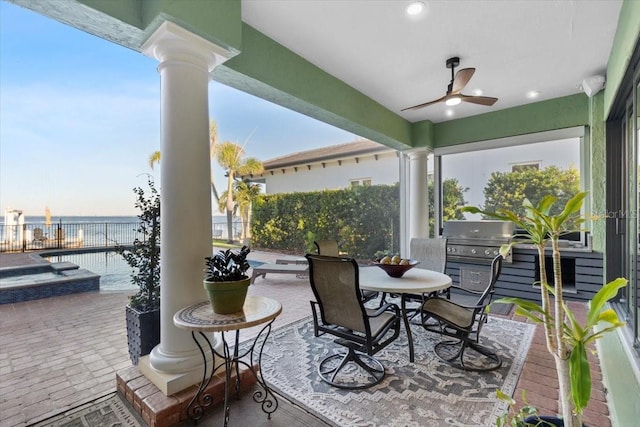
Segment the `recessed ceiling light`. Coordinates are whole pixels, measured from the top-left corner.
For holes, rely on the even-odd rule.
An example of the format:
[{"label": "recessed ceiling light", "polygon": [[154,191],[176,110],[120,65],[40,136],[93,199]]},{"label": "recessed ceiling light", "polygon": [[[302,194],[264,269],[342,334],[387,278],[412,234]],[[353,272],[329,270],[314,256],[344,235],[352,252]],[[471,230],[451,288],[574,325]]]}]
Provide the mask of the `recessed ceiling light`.
[{"label": "recessed ceiling light", "polygon": [[532,90],[527,93],[527,97],[531,99],[539,97],[539,96],[541,92],[537,90]]},{"label": "recessed ceiling light", "polygon": [[445,112],[446,116],[448,117],[452,117],[454,115],[454,111],[451,109],[447,109]]},{"label": "recessed ceiling light", "polygon": [[457,96],[453,96],[455,97],[448,98],[445,102],[446,105],[449,106],[455,106],[461,103],[461,98]]},{"label": "recessed ceiling light", "polygon": [[416,1],[409,4],[406,9],[406,13],[411,16],[419,15],[420,14],[426,9],[426,5],[422,2],[420,1]]},{"label": "recessed ceiling light", "polygon": [[480,89],[474,89],[472,92],[473,95],[476,96],[481,96],[483,93],[484,92]]}]

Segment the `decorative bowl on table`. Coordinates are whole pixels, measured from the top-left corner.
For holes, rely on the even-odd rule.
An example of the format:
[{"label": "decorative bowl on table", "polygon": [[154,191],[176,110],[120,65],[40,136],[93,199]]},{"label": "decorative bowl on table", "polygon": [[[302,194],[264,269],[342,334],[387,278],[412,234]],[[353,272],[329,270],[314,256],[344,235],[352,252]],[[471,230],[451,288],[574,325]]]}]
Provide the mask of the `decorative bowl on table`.
[{"label": "decorative bowl on table", "polygon": [[405,272],[409,270],[419,264],[419,262],[415,260],[406,260],[406,263],[395,263],[397,264],[378,262],[380,261],[375,262],[374,265],[378,266],[387,273],[390,277],[399,278],[403,276]]}]

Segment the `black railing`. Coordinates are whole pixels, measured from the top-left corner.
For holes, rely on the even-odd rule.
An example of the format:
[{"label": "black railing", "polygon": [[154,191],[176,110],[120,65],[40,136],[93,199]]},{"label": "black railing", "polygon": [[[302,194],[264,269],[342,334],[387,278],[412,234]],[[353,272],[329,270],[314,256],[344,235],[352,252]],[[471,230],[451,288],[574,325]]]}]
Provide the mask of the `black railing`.
[{"label": "black railing", "polygon": [[[48,225],[41,223],[29,223],[18,225],[8,225],[0,224],[0,252],[24,252],[34,250],[77,248],[112,248],[118,245],[131,245],[136,238],[144,241],[147,237],[137,232],[138,222],[98,222],[66,223],[60,222]],[[220,223],[212,222],[212,228],[213,238],[226,239],[227,233],[226,223]],[[241,225],[239,221],[234,221],[233,225],[234,231],[234,239],[239,239]]]},{"label": "black railing", "polygon": [[61,223],[48,225],[35,223],[31,224],[11,225],[0,225],[0,252],[23,252],[32,250],[78,248],[113,247],[117,245],[130,245],[137,237],[142,240],[146,237],[137,232],[138,222],[94,223]]}]

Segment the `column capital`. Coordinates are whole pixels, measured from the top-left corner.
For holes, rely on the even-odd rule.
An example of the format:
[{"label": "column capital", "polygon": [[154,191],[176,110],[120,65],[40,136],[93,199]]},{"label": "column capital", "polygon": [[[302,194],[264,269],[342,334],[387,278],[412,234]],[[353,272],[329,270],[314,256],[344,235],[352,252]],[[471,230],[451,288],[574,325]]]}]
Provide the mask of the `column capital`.
[{"label": "column capital", "polygon": [[217,45],[189,31],[170,21],[165,21],[145,42],[141,48],[141,52],[146,56],[159,60],[161,63],[170,60],[183,60],[189,62],[205,62],[209,73],[216,67],[235,55],[236,53]]},{"label": "column capital", "polygon": [[430,148],[426,147],[418,147],[420,148],[416,148],[403,151],[404,154],[408,156],[411,160],[418,159],[426,159],[428,156],[432,151]]}]

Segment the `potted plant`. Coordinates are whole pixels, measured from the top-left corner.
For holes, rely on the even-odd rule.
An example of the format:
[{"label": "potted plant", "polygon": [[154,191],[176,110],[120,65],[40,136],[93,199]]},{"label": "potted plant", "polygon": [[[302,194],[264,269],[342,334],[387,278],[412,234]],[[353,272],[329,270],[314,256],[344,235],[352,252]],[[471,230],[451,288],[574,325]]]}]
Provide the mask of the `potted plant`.
[{"label": "potted plant", "polygon": [[242,310],[250,282],[250,278],[246,273],[250,266],[246,258],[250,251],[249,247],[243,246],[240,251],[235,252],[230,249],[220,252],[214,256],[205,258],[204,280],[203,281],[204,287],[208,294],[214,313],[221,314],[228,314],[238,312]]},{"label": "potted plant", "polygon": [[136,238],[131,246],[116,245],[116,251],[121,254],[132,270],[131,277],[132,281],[138,288],[137,293],[130,297],[126,310],[127,337],[130,357],[133,363],[137,364],[140,356],[148,354],[160,341],[160,196],[154,185],[153,179],[149,178],[148,183],[151,194],[147,197],[141,187],[134,188],[134,192],[137,196],[136,206],[140,211]]},{"label": "potted plant", "polygon": [[[591,376],[587,355],[587,346],[605,333],[623,325],[613,309],[605,308],[605,304],[617,295],[618,290],[627,284],[627,279],[619,278],[604,285],[591,300],[585,324],[580,324],[565,302],[563,296],[561,265],[561,257],[559,242],[561,236],[579,227],[584,221],[580,214],[586,192],[580,192],[570,199],[558,214],[551,213],[554,203],[558,200],[556,196],[546,195],[535,207],[528,199],[523,202],[525,213],[522,217],[511,211],[499,209],[494,212],[488,212],[469,206],[462,208],[462,212],[479,213],[492,218],[511,221],[525,233],[516,237],[524,238],[502,246],[501,253],[506,256],[514,244],[523,243],[533,244],[537,248],[539,259],[541,305],[529,301],[516,298],[500,298],[496,303],[513,303],[516,307],[516,314],[524,316],[534,322],[543,324],[547,348],[554,358],[559,385],[559,397],[562,409],[562,418],[554,420],[545,417],[546,425],[574,427],[582,426],[582,412],[587,405],[591,395]],[[551,247],[553,267],[553,287],[549,284],[546,273],[545,258],[545,250],[549,242]],[[534,424],[538,421],[528,420]]]}]

